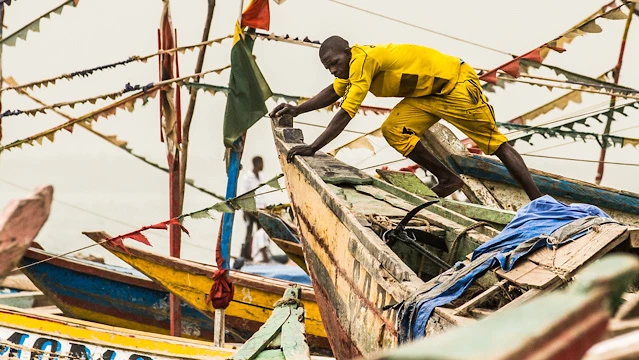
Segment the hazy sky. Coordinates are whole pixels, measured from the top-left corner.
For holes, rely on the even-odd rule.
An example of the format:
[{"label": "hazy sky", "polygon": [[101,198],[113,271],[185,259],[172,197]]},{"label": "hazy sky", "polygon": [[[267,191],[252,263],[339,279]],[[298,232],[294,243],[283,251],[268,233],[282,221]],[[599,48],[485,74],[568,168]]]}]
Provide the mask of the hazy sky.
[{"label": "hazy sky", "polygon": [[[89,243],[79,232],[102,229],[114,235],[168,219],[167,174],[146,165],[78,127],[73,134],[59,132],[55,142],[0,154],[0,204],[29,193],[8,183],[30,190],[39,184],[54,184],[57,202],[39,241],[52,251],[67,251]],[[157,51],[156,34],[163,2],[156,0],[81,0],[78,7],[65,7],[63,14],[41,22],[40,33],[30,33],[27,40],[3,49],[2,68],[4,76],[13,76],[20,84],[123,60],[134,55],[145,55]],[[522,54],[558,36],[605,4],[605,0],[589,0],[518,2],[506,1],[359,1],[344,2],[442,33],[509,53]],[[460,57],[473,66],[490,69],[509,60],[506,55],[362,12],[329,0],[289,0],[280,5],[271,2],[271,33],[320,40],[337,33],[354,44],[395,43],[418,43]],[[253,52],[273,91],[310,97],[333,79],[318,61],[317,49],[258,39]],[[196,183],[223,195],[225,183],[221,129],[226,96],[200,93],[192,129],[189,175]],[[551,54],[545,62],[595,77],[615,66],[625,21],[601,20],[597,21],[604,31],[599,34],[588,34],[574,40],[563,54]],[[157,59],[144,63],[136,63],[70,81],[62,80],[55,85],[32,92],[48,103],[77,99],[121,90],[127,82],[143,85],[157,80]],[[95,124],[96,130],[117,135],[140,154],[165,165],[165,146],[160,142],[157,99],[131,113],[124,112]],[[526,85],[512,85],[489,95],[499,121],[507,121],[564,93]],[[204,0],[172,1],[172,15],[180,46],[199,42],[207,6]],[[597,160],[600,149],[594,140],[585,144],[535,136],[533,146],[517,143],[519,152]],[[260,154],[265,158],[264,180],[280,172],[267,120],[263,120],[249,131],[244,164],[249,169],[252,156]],[[3,119],[3,145],[66,121],[56,114],[19,116]],[[185,239],[185,257],[209,261],[219,221],[186,221],[193,237]],[[4,35],[11,33],[33,19],[60,4],[62,0],[15,1],[6,10]],[[530,167],[592,182],[597,164],[524,157]],[[633,20],[620,81],[624,85],[639,88],[638,19]],[[231,34],[240,6],[238,0],[218,0],[210,38]],[[376,157],[366,150],[341,152],[339,158],[363,168],[401,157],[379,139]],[[639,192],[636,166],[607,166],[603,185]],[[540,117],[535,123],[544,123],[590,107],[602,109],[609,100],[606,96],[585,94],[582,102]],[[208,48],[204,70],[228,65],[230,40]],[[613,124],[615,134],[639,138],[638,110],[632,110]],[[31,109],[39,105],[8,90],[2,94],[2,110]],[[194,211],[217,201],[194,190],[188,190],[184,211]],[[380,116],[356,116],[348,129],[366,132],[378,127],[384,119]],[[637,148],[608,149],[608,161],[636,162]],[[321,111],[299,117],[300,121],[325,125],[333,114]],[[192,73],[197,53],[180,54],[181,75]],[[79,116],[109,102],[61,109],[72,116]],[[202,82],[218,85],[228,84],[228,72],[206,76]],[[377,99],[370,95],[364,104],[392,107],[399,99]],[[168,240],[164,234],[152,236],[157,251],[165,252]],[[328,146],[326,151],[353,139],[356,135],[345,133]],[[301,125],[309,142],[323,129]],[[243,237],[241,222],[232,248],[235,255]],[[282,192],[269,197],[270,202],[287,201]],[[601,131],[602,125],[595,124],[575,130]],[[183,91],[183,107],[186,111],[187,94]],[[542,76],[554,76],[546,72],[537,72]]]}]

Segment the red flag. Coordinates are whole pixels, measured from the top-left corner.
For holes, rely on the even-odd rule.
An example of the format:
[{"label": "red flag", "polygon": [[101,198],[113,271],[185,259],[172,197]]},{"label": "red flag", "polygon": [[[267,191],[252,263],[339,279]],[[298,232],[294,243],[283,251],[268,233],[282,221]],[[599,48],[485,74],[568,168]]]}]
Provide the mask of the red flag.
[{"label": "red flag", "polygon": [[247,9],[242,13],[241,26],[243,28],[247,26],[250,27],[257,28],[265,30],[269,30],[270,26],[270,13],[268,0],[253,0]]},{"label": "red flag", "polygon": [[503,65],[500,69],[506,73],[516,78],[520,75],[519,59],[514,59],[514,60],[510,62]]},{"label": "red flag", "polygon": [[524,59],[530,60],[538,63],[542,63],[543,59],[541,56],[541,48],[537,48],[522,56],[521,58]]},{"label": "red flag", "polygon": [[497,74],[497,69],[493,70],[492,70],[480,76],[479,79],[480,79],[493,84],[497,84],[497,77],[496,72]]},{"label": "red flag", "polygon": [[216,252],[216,257],[217,269],[212,276],[214,283],[206,299],[206,303],[211,302],[214,308],[219,309],[226,309],[234,296],[234,287],[229,276],[229,270],[224,268],[224,259],[221,253],[221,240],[223,217],[222,218],[218,233]]}]

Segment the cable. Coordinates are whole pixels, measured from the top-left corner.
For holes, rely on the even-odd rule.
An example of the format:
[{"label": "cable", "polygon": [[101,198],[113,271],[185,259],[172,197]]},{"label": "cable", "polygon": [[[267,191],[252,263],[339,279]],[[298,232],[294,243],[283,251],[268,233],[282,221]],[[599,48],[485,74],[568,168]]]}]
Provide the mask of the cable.
[{"label": "cable", "polygon": [[516,56],[516,55],[497,49],[480,44],[476,43],[439,32],[420,26],[397,19],[361,8],[335,0],[328,0],[328,1],[360,11],[395,22],[411,27],[426,31],[435,34],[458,41],[472,45],[489,50],[502,54],[510,56]]},{"label": "cable", "polygon": [[[542,155],[524,154],[520,154],[523,156],[534,157],[551,159],[562,160],[566,160],[579,162],[596,163],[600,163],[600,161],[598,160],[579,159],[575,158],[571,158],[559,157]],[[605,161],[602,163],[614,165],[639,166],[639,164],[633,163],[611,162]]]}]

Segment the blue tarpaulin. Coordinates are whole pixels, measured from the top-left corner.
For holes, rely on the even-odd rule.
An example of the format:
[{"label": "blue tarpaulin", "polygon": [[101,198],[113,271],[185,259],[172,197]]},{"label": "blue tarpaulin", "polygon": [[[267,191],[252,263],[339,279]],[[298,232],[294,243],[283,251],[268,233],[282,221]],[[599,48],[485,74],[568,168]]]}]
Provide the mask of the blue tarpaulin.
[{"label": "blue tarpaulin", "polygon": [[[460,297],[475,279],[482,275],[485,271],[498,265],[504,270],[509,271],[521,257],[547,244],[548,236],[563,226],[579,219],[590,218],[598,218],[599,223],[614,222],[606,213],[594,206],[586,204],[576,204],[568,205],[558,201],[547,195],[533,201],[519,210],[511,222],[494,238],[479,247],[473,252],[471,264],[464,267],[461,263],[456,264],[455,268],[443,273],[435,284],[431,281],[428,287],[404,302],[401,307],[398,314],[399,340],[402,342],[423,337],[426,325],[435,307],[447,304]],[[587,233],[589,228],[585,227],[560,244],[571,241]]]},{"label": "blue tarpaulin", "polygon": [[310,286],[312,286],[310,278],[302,269],[297,266],[292,266],[280,264],[275,264],[270,263],[266,264],[254,264],[246,265],[241,268],[241,271],[244,272],[282,280],[293,282]]}]

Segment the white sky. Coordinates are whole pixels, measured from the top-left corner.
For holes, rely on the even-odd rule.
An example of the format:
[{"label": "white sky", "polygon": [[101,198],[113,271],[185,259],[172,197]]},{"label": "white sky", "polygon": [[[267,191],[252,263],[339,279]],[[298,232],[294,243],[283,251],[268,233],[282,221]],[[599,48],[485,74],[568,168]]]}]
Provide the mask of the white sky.
[{"label": "white sky", "polygon": [[[56,142],[0,154],[0,204],[29,193],[6,182],[28,189],[43,184],[54,184],[57,202],[39,240],[47,249],[57,252],[71,250],[90,243],[79,232],[100,229],[116,235],[168,218],[168,180],[166,174],[144,164],[76,126],[74,133],[58,132]],[[157,51],[156,33],[163,3],[158,0],[112,1],[81,0],[78,7],[66,7],[61,16],[41,21],[40,33],[30,33],[27,40],[3,49],[2,68],[4,76],[13,76],[20,84],[119,61],[134,55],[145,55]],[[604,5],[605,0],[588,0],[516,2],[501,0],[481,1],[345,1],[349,4],[417,25],[519,55],[556,37]],[[462,58],[474,67],[493,68],[509,60],[507,56],[378,17],[329,1],[289,0],[279,6],[271,2],[271,33],[320,40],[337,33],[353,43],[418,43]],[[316,49],[258,39],[253,52],[274,93],[311,96],[333,80],[318,60]],[[226,96],[200,93],[191,133],[189,176],[202,186],[222,195],[226,187],[221,130]],[[625,21],[598,20],[604,32],[575,39],[563,54],[551,54],[545,62],[594,77],[612,68],[616,62]],[[127,82],[143,85],[157,80],[157,59],[145,63],[136,63],[70,81],[60,80],[57,85],[32,92],[47,103],[77,99],[121,90]],[[158,100],[131,113],[124,112],[95,124],[95,129],[127,140],[137,153],[165,165],[165,146],[159,140]],[[561,95],[561,91],[523,85],[513,85],[488,95],[499,121],[506,121]],[[172,15],[180,46],[199,42],[206,13],[206,0],[172,1]],[[600,149],[594,140],[585,144],[534,136],[534,146],[517,142],[519,152],[597,160]],[[280,173],[268,122],[263,120],[249,131],[244,164],[249,169],[252,156],[262,155],[265,160],[264,180]],[[211,262],[218,221],[186,220],[193,237],[184,239],[184,257]],[[3,145],[66,121],[56,114],[8,117],[3,120]],[[6,8],[4,36],[60,4],[62,0],[20,0]],[[594,178],[596,164],[525,157],[530,167],[588,181]],[[633,20],[619,83],[639,89],[638,19]],[[231,34],[240,7],[238,0],[218,0],[210,38]],[[637,167],[608,165],[603,185],[639,192]],[[380,139],[376,157],[364,150],[340,153],[339,158],[362,167],[401,158]],[[543,123],[592,106],[600,108],[610,100],[602,95],[584,95],[584,102],[544,115],[535,123]],[[208,48],[204,70],[228,65],[230,41]],[[637,110],[629,110],[630,116],[613,123],[613,133],[623,136],[639,137],[639,128],[618,132],[614,131],[639,125]],[[9,90],[2,94],[2,109],[31,109],[39,106]],[[184,211],[198,210],[218,201],[189,188]],[[384,117],[357,115],[348,129],[368,132],[380,125]],[[636,162],[637,148],[609,149],[607,161]],[[197,53],[189,52],[180,56],[181,75],[192,73]],[[300,116],[299,121],[326,124],[333,114],[322,111]],[[76,117],[110,102],[61,109]],[[206,76],[202,82],[226,86],[229,72]],[[399,99],[377,99],[370,95],[364,104],[391,107]],[[164,234],[151,236],[157,251],[166,252],[168,240]],[[329,150],[356,137],[345,132],[324,150]],[[238,223],[232,254],[236,254],[243,237],[242,222]],[[321,129],[301,125],[309,142],[318,135]],[[601,131],[602,124],[575,128],[582,131]],[[285,194],[274,194],[269,202],[286,202]],[[187,109],[188,95],[183,92],[183,111]],[[568,145],[541,150],[564,142]]]}]

